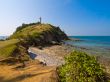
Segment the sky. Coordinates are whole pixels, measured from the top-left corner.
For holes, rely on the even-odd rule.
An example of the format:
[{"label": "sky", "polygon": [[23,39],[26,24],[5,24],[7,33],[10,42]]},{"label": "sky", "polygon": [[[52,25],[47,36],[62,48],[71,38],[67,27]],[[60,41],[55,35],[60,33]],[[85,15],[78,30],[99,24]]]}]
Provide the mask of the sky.
[{"label": "sky", "polygon": [[52,24],[56,26],[60,26],[62,30],[66,32],[68,35],[79,36],[110,36],[110,0],[0,0],[0,36],[5,35],[10,35],[15,31],[18,26],[22,25],[22,23],[30,23],[37,22],[39,19],[39,17],[42,17],[42,22],[44,23],[48,23]]}]

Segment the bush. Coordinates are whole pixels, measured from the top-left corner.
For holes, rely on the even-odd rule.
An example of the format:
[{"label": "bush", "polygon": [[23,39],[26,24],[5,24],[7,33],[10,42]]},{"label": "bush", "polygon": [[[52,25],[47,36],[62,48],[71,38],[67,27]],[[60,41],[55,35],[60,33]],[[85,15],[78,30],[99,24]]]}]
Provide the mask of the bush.
[{"label": "bush", "polygon": [[69,54],[66,58],[65,56],[65,64],[59,68],[59,73],[60,81],[63,82],[105,82],[104,79],[104,73],[100,65],[101,64],[98,64],[95,58],[95,57],[87,55],[86,53],[77,51],[72,52],[70,55]]}]

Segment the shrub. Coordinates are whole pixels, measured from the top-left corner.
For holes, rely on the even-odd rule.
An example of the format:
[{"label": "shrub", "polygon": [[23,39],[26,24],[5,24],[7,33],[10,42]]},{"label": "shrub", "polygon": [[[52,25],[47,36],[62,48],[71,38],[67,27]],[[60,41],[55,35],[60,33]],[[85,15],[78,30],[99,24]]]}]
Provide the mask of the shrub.
[{"label": "shrub", "polygon": [[104,79],[104,73],[100,65],[101,64],[98,64],[95,58],[95,57],[87,55],[86,53],[77,51],[72,52],[70,55],[69,54],[66,58],[65,56],[65,64],[60,67],[59,68],[59,75],[61,82],[105,82]]}]

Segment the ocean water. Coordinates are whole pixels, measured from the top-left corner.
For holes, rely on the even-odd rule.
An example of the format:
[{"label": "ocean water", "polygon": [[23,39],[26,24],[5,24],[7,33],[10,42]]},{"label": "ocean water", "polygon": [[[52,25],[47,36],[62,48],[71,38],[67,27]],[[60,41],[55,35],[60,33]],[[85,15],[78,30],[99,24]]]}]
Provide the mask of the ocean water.
[{"label": "ocean water", "polygon": [[80,40],[82,41],[68,41],[65,43],[72,45],[77,49],[84,51],[90,54],[97,55],[105,56],[106,57],[110,57],[110,36],[69,36],[69,37],[74,39],[75,38]]},{"label": "ocean water", "polygon": [[0,41],[1,39],[4,40],[9,36],[0,36]]}]

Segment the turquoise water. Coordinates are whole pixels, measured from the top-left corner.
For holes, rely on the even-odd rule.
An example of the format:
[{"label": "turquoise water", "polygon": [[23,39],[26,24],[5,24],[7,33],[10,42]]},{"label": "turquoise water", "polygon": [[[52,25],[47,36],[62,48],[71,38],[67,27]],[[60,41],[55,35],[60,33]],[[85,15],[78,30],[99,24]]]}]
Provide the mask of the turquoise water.
[{"label": "turquoise water", "polygon": [[104,47],[110,47],[110,36],[70,36],[70,38],[76,38],[84,41],[78,41],[80,42],[76,41],[78,42],[73,42],[75,45],[82,46],[95,47],[93,46],[101,47],[99,46]]},{"label": "turquoise water", "polygon": [[99,55],[110,57],[110,36],[68,36],[71,38],[76,38],[82,41],[68,41],[65,43],[70,44],[74,46],[79,48],[77,49],[81,49],[81,50],[86,52],[90,54]]}]

